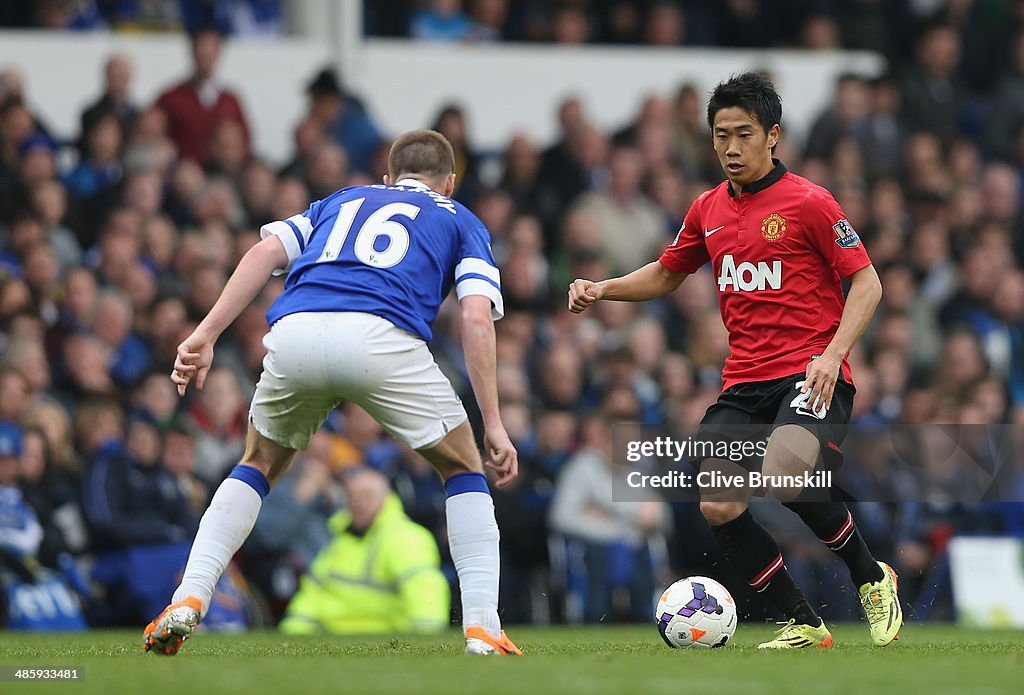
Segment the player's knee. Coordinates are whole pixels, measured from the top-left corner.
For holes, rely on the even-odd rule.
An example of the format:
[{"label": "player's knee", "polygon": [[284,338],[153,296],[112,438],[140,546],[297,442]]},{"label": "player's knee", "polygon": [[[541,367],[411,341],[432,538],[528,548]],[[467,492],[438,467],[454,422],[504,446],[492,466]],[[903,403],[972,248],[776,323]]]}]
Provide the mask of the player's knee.
[{"label": "player's knee", "polygon": [[779,464],[773,465],[766,457],[763,469],[766,491],[784,504],[791,502],[801,493],[802,486],[799,482],[800,476],[806,468],[799,462],[790,462],[786,465]]},{"label": "player's knee", "polygon": [[463,423],[435,445],[427,448],[416,450],[431,463],[441,476],[445,479],[457,474],[469,472],[482,473],[483,468],[480,456],[468,425]]},{"label": "player's knee", "polygon": [[700,501],[700,511],[710,526],[719,526],[727,523],[739,517],[746,510],[746,504],[742,502],[708,501]]},{"label": "player's knee", "polygon": [[257,451],[249,451],[247,450],[240,461],[240,464],[254,468],[259,471],[270,480],[272,471],[271,466]]},{"label": "player's knee", "polygon": [[792,424],[779,427],[772,434],[764,459],[763,471],[766,477],[766,485],[770,493],[783,503],[792,502],[799,496],[803,488],[802,481],[805,474],[814,470],[820,458],[821,445],[815,433],[801,426]]},{"label": "player's knee", "polygon": [[447,479],[457,474],[471,472],[482,473],[482,465],[478,462],[460,458],[447,458],[441,461],[433,461],[435,467],[443,478]]},{"label": "player's knee", "polygon": [[821,445],[815,433],[802,426],[787,424],[776,429],[771,436],[764,457],[763,472],[767,475],[790,475],[799,474],[814,467],[820,455]]},{"label": "player's knee", "polygon": [[294,452],[287,452],[283,450],[268,450],[268,447],[261,446],[262,441],[258,441],[253,445],[247,447],[240,461],[241,465],[249,466],[261,472],[267,479],[272,487],[286,470],[291,461]]}]

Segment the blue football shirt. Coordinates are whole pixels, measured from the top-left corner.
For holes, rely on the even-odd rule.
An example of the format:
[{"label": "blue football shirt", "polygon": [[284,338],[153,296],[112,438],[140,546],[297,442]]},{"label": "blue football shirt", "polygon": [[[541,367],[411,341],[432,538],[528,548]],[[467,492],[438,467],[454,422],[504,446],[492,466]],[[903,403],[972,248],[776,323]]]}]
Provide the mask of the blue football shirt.
[{"label": "blue football shirt", "polygon": [[459,300],[468,295],[482,295],[490,298],[495,321],[504,314],[499,275],[489,243],[491,237],[483,223],[463,205],[435,192],[420,182],[408,178],[393,184],[348,187],[312,204],[304,213],[262,226],[261,238],[278,235],[287,253],[288,265],[275,273],[287,273],[285,289],[265,315],[270,325],[289,314],[304,312],[362,312],[377,315],[428,342],[432,337],[431,327],[440,305],[454,285]]}]

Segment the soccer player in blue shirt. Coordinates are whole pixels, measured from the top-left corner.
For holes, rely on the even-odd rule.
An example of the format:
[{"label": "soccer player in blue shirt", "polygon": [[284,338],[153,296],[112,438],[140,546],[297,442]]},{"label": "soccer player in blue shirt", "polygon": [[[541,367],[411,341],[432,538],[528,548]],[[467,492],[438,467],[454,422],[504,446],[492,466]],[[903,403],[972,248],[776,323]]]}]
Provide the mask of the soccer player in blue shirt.
[{"label": "soccer player in blue shirt", "polygon": [[[498,531],[483,465],[494,470],[500,488],[518,474],[517,453],[500,419],[496,385],[494,321],[504,313],[499,278],[485,226],[467,208],[449,198],[455,186],[454,157],[450,143],[436,131],[420,130],[401,135],[391,148],[384,185],[349,187],[313,204],[304,213],[263,226],[260,241],[244,256],[214,307],[179,348],[171,377],[183,396],[190,381],[203,388],[218,337],[259,293],[272,274],[287,274],[285,289],[267,313],[270,331],[263,340],[268,351],[252,402],[246,450],[241,461],[219,487],[203,517],[180,584],[167,607],[143,632],[146,651],[175,655],[208,609],[217,579],[250,532],[272,483],[284,473],[296,452],[305,448],[328,414],[341,400],[356,403],[373,415],[390,434],[427,457],[444,479],[450,551],[459,577],[467,654],[520,654],[501,627],[497,612],[499,577]],[[438,308],[454,285],[461,307],[461,337],[470,379],[483,419],[488,462],[482,463],[464,408],[426,346]]]}]

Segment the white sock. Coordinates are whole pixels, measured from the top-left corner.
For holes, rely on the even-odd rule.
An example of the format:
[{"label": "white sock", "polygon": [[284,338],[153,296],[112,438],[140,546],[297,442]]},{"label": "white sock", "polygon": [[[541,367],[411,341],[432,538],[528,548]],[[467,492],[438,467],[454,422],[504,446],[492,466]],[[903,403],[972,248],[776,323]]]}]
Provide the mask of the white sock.
[{"label": "white sock", "polygon": [[500,567],[499,550],[499,531],[495,520],[493,502],[486,486],[486,481],[481,474],[467,473],[454,476],[445,484],[448,494],[446,505],[448,535],[450,552],[458,574],[461,593],[463,625],[481,627],[496,638],[500,638],[501,626],[497,611]]},{"label": "white sock", "polygon": [[262,505],[262,499],[270,488],[263,474],[251,467],[238,465],[232,472],[230,476],[221,483],[201,520],[197,534],[192,546],[181,583],[173,594],[172,604],[193,595],[202,602],[202,613],[204,617],[210,606],[216,584],[229,562],[251,532]]}]

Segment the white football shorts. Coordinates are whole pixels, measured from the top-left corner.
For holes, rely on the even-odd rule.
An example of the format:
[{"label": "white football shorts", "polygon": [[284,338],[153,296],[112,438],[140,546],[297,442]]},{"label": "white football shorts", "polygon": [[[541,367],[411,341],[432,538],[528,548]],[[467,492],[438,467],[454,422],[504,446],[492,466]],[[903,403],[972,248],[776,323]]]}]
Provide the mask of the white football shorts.
[{"label": "white football shorts", "polygon": [[442,373],[424,341],[378,316],[354,312],[306,312],[287,315],[276,322],[263,340],[267,351],[250,410],[250,418],[257,431],[276,443],[297,450],[305,449],[332,409],[345,400],[361,406],[395,438],[414,449],[429,448],[442,440],[445,435],[467,419],[466,411],[446,376]]}]

